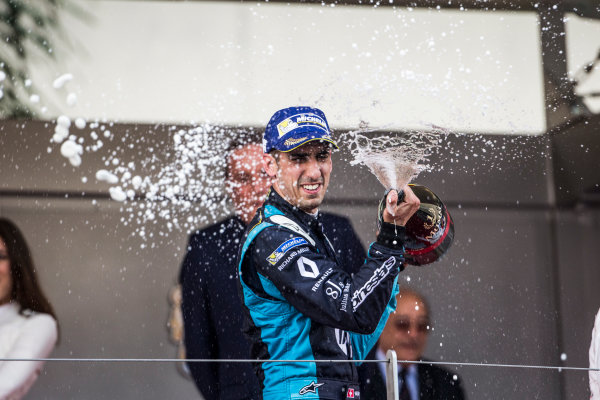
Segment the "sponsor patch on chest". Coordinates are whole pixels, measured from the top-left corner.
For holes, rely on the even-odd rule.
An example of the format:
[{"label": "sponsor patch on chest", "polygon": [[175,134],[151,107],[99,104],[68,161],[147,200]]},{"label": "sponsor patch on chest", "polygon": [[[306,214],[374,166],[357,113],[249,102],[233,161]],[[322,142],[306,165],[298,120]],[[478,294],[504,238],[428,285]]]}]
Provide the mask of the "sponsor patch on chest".
[{"label": "sponsor patch on chest", "polygon": [[283,262],[278,266],[278,270],[281,271],[298,255],[302,254],[310,250],[309,249],[308,247],[301,247],[291,252]]},{"label": "sponsor patch on chest", "polygon": [[266,259],[271,265],[276,265],[283,257],[288,251],[298,246],[309,244],[304,238],[299,237],[295,237],[288,240],[283,243],[269,255]]}]

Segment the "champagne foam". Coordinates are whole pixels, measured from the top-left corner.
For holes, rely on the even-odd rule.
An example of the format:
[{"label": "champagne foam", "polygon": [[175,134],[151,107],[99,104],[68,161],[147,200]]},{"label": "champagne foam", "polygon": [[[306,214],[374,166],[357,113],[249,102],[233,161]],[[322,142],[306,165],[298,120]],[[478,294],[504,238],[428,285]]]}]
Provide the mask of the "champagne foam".
[{"label": "champagne foam", "polygon": [[427,163],[429,155],[441,146],[442,137],[447,131],[437,127],[433,127],[428,131],[415,130],[400,133],[396,132],[385,132],[380,129],[361,129],[342,134],[339,142],[347,147],[354,159],[350,161],[351,165],[365,165],[386,189],[401,189],[419,175],[422,171],[430,170],[431,166]]}]

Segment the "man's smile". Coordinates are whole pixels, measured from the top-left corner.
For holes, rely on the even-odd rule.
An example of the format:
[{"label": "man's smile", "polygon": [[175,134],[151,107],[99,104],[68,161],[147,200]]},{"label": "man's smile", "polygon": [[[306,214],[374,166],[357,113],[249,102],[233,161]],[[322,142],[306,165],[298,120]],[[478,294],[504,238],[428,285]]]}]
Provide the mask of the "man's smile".
[{"label": "man's smile", "polygon": [[303,190],[309,194],[317,194],[321,188],[323,183],[319,182],[311,182],[309,183],[302,183],[299,185]]}]

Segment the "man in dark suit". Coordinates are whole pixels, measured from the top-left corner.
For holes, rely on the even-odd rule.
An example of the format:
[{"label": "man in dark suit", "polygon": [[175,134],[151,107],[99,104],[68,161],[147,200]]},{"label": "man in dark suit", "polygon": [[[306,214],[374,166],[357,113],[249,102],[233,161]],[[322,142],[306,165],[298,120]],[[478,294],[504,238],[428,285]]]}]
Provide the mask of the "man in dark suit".
[{"label": "man in dark suit", "polygon": [[[261,206],[271,182],[262,169],[262,148],[255,144],[237,144],[232,146],[228,156],[226,176],[229,196],[236,210],[236,215],[196,232],[190,236],[187,254],[182,265],[179,279],[182,290],[182,310],[184,322],[184,339],[187,359],[250,359],[249,343],[242,331],[243,318],[241,301],[238,295],[236,258],[241,245],[245,229],[257,210]],[[259,399],[259,384],[250,363],[219,363],[189,362],[188,367],[198,389],[206,400]],[[352,265],[354,273],[364,261],[366,254],[348,219],[330,214],[323,214],[324,229],[343,265]]]},{"label": "man in dark suit", "polygon": [[[387,351],[391,349],[396,351],[398,360],[413,361],[421,361],[430,328],[429,307],[424,297],[412,289],[402,288],[397,297],[397,307],[395,312],[391,314],[377,344],[367,358],[385,360]],[[400,400],[464,400],[465,396],[458,375],[440,366],[429,364],[399,363],[398,367],[399,375],[398,379]],[[386,374],[385,363],[363,363],[359,368],[359,377],[361,385],[361,398],[368,400],[386,400]]]}]

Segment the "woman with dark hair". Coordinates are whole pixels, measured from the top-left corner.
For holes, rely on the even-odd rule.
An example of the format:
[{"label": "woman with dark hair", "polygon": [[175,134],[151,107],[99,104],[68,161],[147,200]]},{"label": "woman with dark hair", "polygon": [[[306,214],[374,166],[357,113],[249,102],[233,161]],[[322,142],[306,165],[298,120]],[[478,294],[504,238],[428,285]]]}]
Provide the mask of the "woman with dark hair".
[{"label": "woman with dark hair", "polygon": [[[10,221],[0,217],[0,358],[18,359],[45,358],[52,352],[58,337],[58,326],[56,316],[52,307],[39,286],[31,254],[24,238],[19,229]],[[43,361],[0,361],[0,399],[20,399],[25,395],[40,373]]]}]

